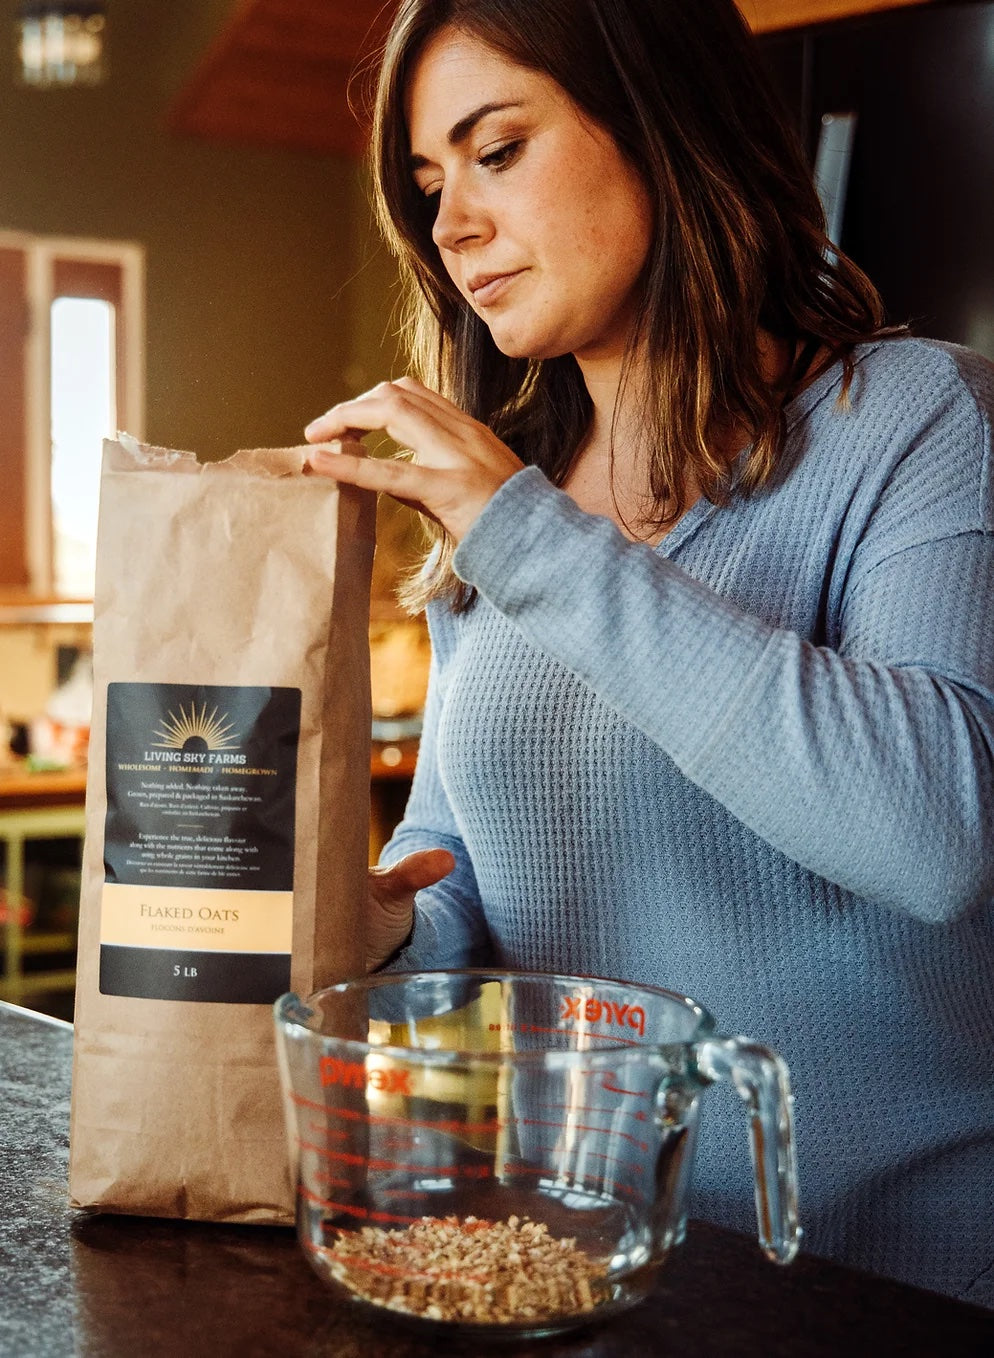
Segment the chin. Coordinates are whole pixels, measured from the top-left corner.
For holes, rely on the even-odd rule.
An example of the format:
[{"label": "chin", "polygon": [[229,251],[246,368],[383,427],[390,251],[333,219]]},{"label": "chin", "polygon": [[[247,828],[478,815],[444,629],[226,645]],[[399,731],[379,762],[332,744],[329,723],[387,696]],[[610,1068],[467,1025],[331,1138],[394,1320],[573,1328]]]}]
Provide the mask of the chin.
[{"label": "chin", "polygon": [[507,358],[533,360],[541,356],[532,351],[531,347],[511,339],[501,340],[494,339],[495,346],[501,354]]},{"label": "chin", "polygon": [[558,357],[571,351],[568,345],[557,345],[552,342],[536,337],[523,336],[519,333],[498,334],[491,329],[491,337],[496,348],[507,358],[537,361]]}]

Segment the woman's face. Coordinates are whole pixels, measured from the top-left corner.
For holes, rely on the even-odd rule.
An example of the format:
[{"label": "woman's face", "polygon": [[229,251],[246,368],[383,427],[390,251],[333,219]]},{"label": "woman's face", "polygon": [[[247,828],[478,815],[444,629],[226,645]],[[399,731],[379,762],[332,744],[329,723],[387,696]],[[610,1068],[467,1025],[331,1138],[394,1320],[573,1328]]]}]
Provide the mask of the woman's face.
[{"label": "woman's face", "polygon": [[406,106],[414,181],[436,206],[433,236],[444,266],[458,289],[489,328],[497,347],[508,356],[542,359],[573,352],[579,360],[621,357],[634,313],[639,277],[649,249],[653,217],[645,188],[607,133],[589,121],[555,80],[515,64],[479,40],[447,27],[429,41],[413,71]]}]

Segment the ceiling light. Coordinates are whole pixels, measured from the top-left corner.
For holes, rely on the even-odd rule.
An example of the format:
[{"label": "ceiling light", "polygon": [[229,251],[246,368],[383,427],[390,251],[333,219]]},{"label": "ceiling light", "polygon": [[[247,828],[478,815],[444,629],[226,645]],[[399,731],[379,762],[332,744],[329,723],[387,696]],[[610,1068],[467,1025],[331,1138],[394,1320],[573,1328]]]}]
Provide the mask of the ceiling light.
[{"label": "ceiling light", "polygon": [[21,84],[39,88],[100,83],[105,76],[105,51],[106,6],[97,0],[21,0],[17,21]]}]

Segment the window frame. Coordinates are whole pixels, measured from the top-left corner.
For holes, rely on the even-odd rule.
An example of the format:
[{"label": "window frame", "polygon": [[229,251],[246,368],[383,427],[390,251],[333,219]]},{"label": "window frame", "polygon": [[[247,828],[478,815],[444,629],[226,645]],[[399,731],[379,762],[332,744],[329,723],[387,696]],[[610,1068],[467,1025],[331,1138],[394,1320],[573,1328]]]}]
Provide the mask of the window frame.
[{"label": "window frame", "polygon": [[[0,231],[0,250],[19,252],[23,259],[24,320],[22,385],[23,453],[20,541],[8,555],[21,558],[26,581],[0,580],[0,593],[15,593],[37,599],[55,599],[51,491],[51,304],[59,296],[98,297],[115,305],[116,408],[118,426],[143,440],[145,420],[145,252],[140,243]],[[16,534],[18,525],[12,517],[9,528]]]}]

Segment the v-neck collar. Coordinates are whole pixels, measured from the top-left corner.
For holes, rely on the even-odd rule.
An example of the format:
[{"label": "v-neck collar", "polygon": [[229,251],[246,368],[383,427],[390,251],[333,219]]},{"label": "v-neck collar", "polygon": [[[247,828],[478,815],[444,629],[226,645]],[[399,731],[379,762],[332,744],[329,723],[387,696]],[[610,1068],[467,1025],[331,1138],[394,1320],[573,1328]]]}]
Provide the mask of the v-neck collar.
[{"label": "v-neck collar", "polygon": [[[841,360],[837,360],[796,396],[786,407],[787,431],[788,437],[807,415],[842,383],[843,365]],[[876,341],[856,346],[853,351],[853,362],[856,367],[881,347],[883,341]]]},{"label": "v-neck collar", "polygon": [[[788,438],[816,407],[842,384],[843,366],[840,359],[824,371],[790,401],[785,410]],[[660,555],[668,558],[720,508],[701,495],[653,549]],[[881,346],[881,340],[857,346],[853,352],[854,365],[858,365]],[[750,444],[741,450],[735,461],[740,465],[748,456],[752,448]]]},{"label": "v-neck collar", "polygon": [[654,549],[660,556],[669,557],[708,518],[717,510],[717,506],[701,495],[661,539]]}]

